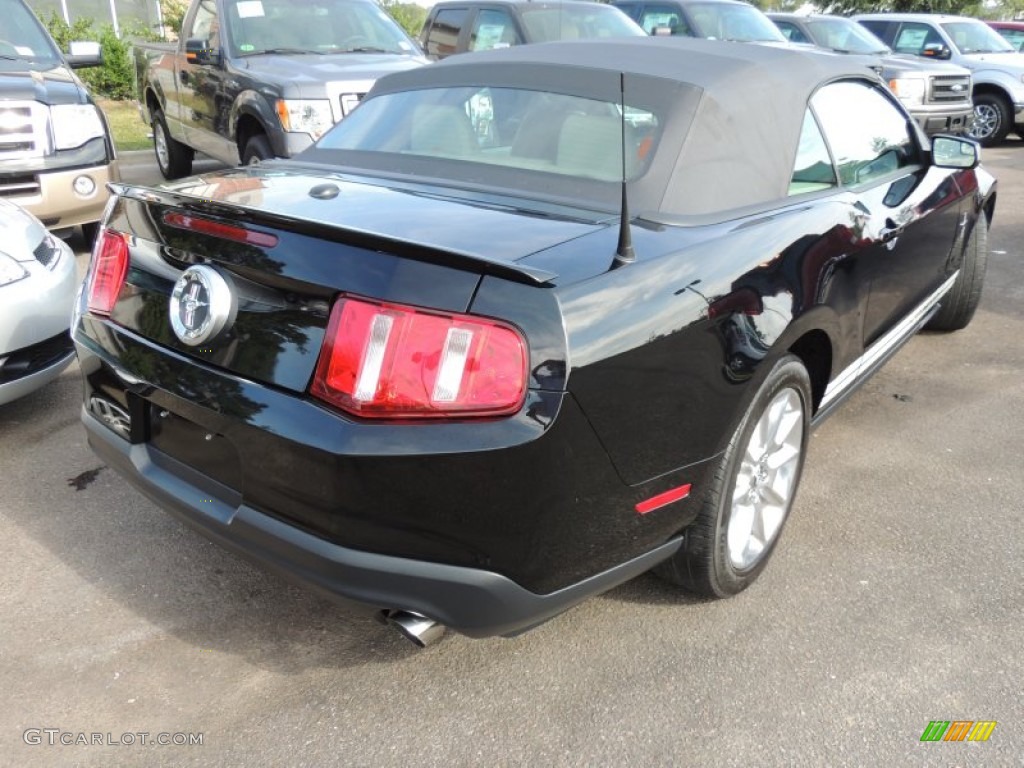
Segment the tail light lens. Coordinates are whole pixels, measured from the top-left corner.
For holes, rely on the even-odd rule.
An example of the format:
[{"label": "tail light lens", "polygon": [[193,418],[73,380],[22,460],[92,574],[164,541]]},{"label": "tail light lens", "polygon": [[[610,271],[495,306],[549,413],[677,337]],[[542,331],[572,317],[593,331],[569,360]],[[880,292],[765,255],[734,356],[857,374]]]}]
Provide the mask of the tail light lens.
[{"label": "tail light lens", "polygon": [[93,252],[94,262],[88,288],[88,308],[91,313],[109,316],[124,282],[129,262],[129,249],[126,235],[112,230],[104,230],[99,233]]},{"label": "tail light lens", "polygon": [[312,395],[358,416],[370,418],[419,418],[465,416],[493,416],[513,413],[520,408],[526,391],[527,345],[520,333],[508,325],[479,317],[429,312],[402,306],[345,297],[334,303],[324,344],[311,387]]}]

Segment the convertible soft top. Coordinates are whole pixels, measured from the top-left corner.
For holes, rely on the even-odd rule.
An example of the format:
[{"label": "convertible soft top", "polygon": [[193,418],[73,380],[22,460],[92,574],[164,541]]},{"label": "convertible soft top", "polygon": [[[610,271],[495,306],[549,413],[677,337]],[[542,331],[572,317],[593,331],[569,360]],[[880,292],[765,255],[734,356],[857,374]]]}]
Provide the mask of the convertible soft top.
[{"label": "convertible soft top", "polygon": [[450,57],[435,65],[389,76],[378,82],[371,95],[434,87],[463,86],[519,87],[571,94],[618,103],[621,74],[625,76],[625,101],[636,104],[637,92],[660,88],[679,91],[671,101],[670,131],[666,133],[651,172],[636,184],[637,214],[653,208],[659,213],[680,216],[705,216],[766,203],[786,197],[806,106],[813,92],[823,83],[842,78],[876,78],[864,59],[806,50],[685,38],[641,38],[606,40],[584,40],[523,46]]}]

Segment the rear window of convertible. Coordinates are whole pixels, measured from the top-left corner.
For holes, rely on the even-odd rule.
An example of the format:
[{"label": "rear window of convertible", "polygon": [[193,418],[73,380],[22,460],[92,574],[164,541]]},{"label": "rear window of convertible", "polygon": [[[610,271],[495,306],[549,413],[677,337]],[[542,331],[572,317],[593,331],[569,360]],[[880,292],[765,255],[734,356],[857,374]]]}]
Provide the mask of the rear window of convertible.
[{"label": "rear window of convertible", "polygon": [[[502,169],[518,172],[518,187],[543,189],[545,180],[559,177],[596,182],[619,182],[623,177],[623,145],[625,149],[625,176],[632,181],[644,175],[657,152],[664,121],[655,109],[620,104],[572,95],[504,87],[466,87],[460,86],[393,92],[368,100],[318,142],[316,150],[344,150],[351,160],[357,152],[361,161],[379,167],[390,165],[393,169],[412,168],[420,175],[465,178],[475,172],[481,179]],[[418,157],[430,162],[414,163]]]}]

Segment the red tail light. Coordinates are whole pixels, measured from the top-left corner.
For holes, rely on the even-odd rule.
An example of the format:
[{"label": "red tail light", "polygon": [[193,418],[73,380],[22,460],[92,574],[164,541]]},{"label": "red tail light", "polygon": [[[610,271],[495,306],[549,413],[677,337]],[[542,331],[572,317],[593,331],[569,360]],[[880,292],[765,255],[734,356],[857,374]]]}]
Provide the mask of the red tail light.
[{"label": "red tail light", "polygon": [[88,310],[96,314],[110,315],[125,280],[129,259],[127,235],[111,230],[102,230],[98,236],[93,251],[94,262],[88,289]]},{"label": "red tail light", "polygon": [[344,298],[335,303],[311,388],[312,395],[354,414],[371,418],[410,418],[499,415],[513,413],[520,408],[526,391],[527,345],[517,330],[496,321],[472,316],[434,313],[397,305]]}]

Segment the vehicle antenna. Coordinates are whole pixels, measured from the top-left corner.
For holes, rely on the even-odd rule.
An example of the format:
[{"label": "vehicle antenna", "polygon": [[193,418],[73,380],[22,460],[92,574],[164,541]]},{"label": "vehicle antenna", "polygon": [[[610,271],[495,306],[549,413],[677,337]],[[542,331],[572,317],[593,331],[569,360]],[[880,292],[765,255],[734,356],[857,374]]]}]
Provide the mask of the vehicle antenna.
[{"label": "vehicle antenna", "polygon": [[624,83],[624,73],[620,73],[620,132],[621,154],[621,204],[618,243],[616,252],[610,269],[615,269],[635,261],[636,258],[632,243],[627,196],[626,151],[626,129]]}]

